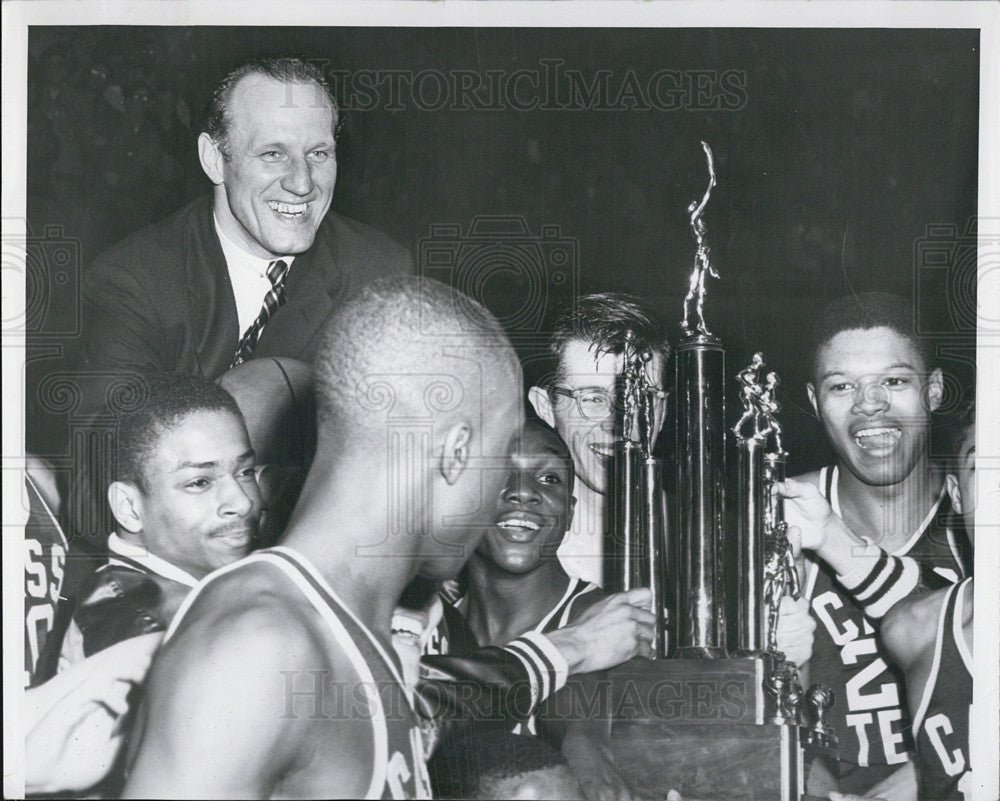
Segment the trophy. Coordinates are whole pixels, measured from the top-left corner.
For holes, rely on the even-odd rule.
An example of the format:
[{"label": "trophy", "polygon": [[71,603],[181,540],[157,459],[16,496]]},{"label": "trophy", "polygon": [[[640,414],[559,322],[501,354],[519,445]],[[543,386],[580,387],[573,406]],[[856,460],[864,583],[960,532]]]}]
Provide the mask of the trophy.
[{"label": "trophy", "polygon": [[653,651],[655,656],[661,658],[667,654],[664,633],[664,573],[663,550],[666,515],[660,465],[653,454],[655,422],[655,401],[664,394],[649,383],[645,367],[652,359],[652,350],[648,343],[639,342],[633,331],[626,331],[623,345],[623,366],[618,389],[620,417],[616,421],[618,437],[612,457],[608,497],[609,507],[609,529],[605,551],[607,586],[611,592],[620,592],[639,587],[649,587],[652,592],[651,611],[656,618]]},{"label": "trophy", "polygon": [[[642,578],[658,575],[650,554],[661,550],[667,564],[653,583],[654,609],[669,608],[660,642],[669,644],[655,661],[636,659],[612,671],[612,749],[618,769],[634,778],[638,794],[650,797],[672,787],[686,797],[727,801],[801,801],[804,786],[805,746],[835,753],[837,740],[824,718],[834,698],[826,687],[813,687],[805,695],[813,726],[803,726],[803,690],[796,668],[777,650],[777,626],[783,597],[799,595],[799,580],[775,484],[784,480],[787,455],[783,447],[777,391],[781,381],[758,352],[738,375],[742,415],[730,430],[725,423],[725,352],[721,340],[710,331],[703,317],[707,278],[720,278],[711,260],[703,214],[717,182],[711,148],[702,141],[710,178],[703,197],[687,206],[696,250],[681,326],[683,336],[675,350],[675,477],[672,524],[654,535],[642,529],[644,548],[623,548],[617,530],[611,544],[618,558],[611,588],[618,590],[639,575],[637,566],[629,567],[626,551],[644,559]],[[624,431],[636,431],[642,416],[635,411],[642,398],[641,382],[627,352],[621,382]],[[727,434],[737,450],[736,524],[726,526]],[[638,492],[619,468],[610,501],[620,507],[633,504]],[[735,648],[728,648],[723,586],[736,591]],[[725,565],[725,555],[735,549],[736,565]]]}]

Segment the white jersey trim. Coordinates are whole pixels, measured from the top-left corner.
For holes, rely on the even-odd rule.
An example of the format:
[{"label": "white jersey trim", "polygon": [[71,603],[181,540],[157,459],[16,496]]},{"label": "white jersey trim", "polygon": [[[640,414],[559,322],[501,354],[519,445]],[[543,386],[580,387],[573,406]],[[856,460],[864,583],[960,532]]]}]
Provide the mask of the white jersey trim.
[{"label": "white jersey trim", "polygon": [[[561,606],[569,600],[581,580],[581,579],[571,576],[567,588],[560,600],[553,607],[532,630],[536,632],[541,632],[544,627],[549,623]],[[559,625],[565,625],[563,621]]]},{"label": "white jersey trim", "polygon": [[[171,638],[192,604],[205,586],[214,579],[252,562],[259,562],[272,565],[282,570],[312,603],[331,630],[335,639],[342,648],[363,682],[373,689],[375,694],[367,693],[373,707],[372,728],[374,752],[373,759],[373,774],[368,790],[365,794],[365,798],[379,798],[385,784],[388,755],[388,740],[384,710],[375,688],[374,677],[360,652],[341,622],[312,586],[286,561],[272,554],[256,553],[218,570],[208,576],[185,598],[164,637],[164,644]],[[281,548],[286,554],[289,549]]]},{"label": "white jersey trim", "polygon": [[912,732],[915,739],[923,722],[928,707],[935,688],[939,671],[945,628],[945,618],[951,594],[959,585],[952,585],[945,594],[939,615],[935,643],[934,654],[930,671],[922,693],[920,702],[912,720]]},{"label": "white jersey trim", "polygon": [[135,566],[127,561],[116,559],[115,555],[140,563],[147,571],[192,588],[198,584],[198,580],[186,571],[172,564],[150,552],[145,547],[125,541],[118,534],[113,532],[109,536],[107,545],[109,553],[108,564],[113,564],[135,570]]},{"label": "white jersey trim", "polygon": [[49,518],[52,524],[58,533],[59,538],[64,549],[68,549],[68,544],[66,536],[48,503],[39,488],[36,482],[26,468],[25,473],[26,481],[30,483],[35,494]]},{"label": "white jersey trim", "polygon": [[[386,719],[373,675],[366,661],[343,624],[322,597],[291,564],[270,554],[264,553],[252,558],[277,566],[287,575],[313,605],[327,624],[338,644],[347,656],[362,682],[362,686],[370,689],[365,693],[372,710],[373,743],[374,747],[372,780],[364,798],[378,799],[386,782],[386,767],[388,763],[388,739]],[[303,563],[296,559],[295,564],[310,573],[314,579],[319,577]],[[298,555],[286,548],[280,548],[282,552],[294,557]]]},{"label": "white jersey trim", "polygon": [[[906,555],[934,519],[947,492],[946,486],[942,485],[938,497],[922,522],[911,535],[904,544],[889,555],[895,556],[902,556]],[[839,496],[839,465],[834,465],[829,468],[825,467],[821,469],[819,486],[821,491],[825,483],[827,469],[832,470],[830,501],[831,507],[836,514],[842,517]],[[950,527],[947,531],[949,546],[956,558],[956,562],[961,563],[957,556],[956,546]]]},{"label": "white jersey trim", "polygon": [[956,643],[957,649],[970,676],[973,676],[973,665],[972,656],[965,638],[963,627],[965,586],[973,580],[969,577],[959,584],[958,595],[955,606],[953,621],[953,636]]},{"label": "white jersey trim", "polygon": [[404,691],[412,709],[413,705],[412,696],[398,669],[394,660],[369,629],[353,612],[333,589],[321,574],[307,561],[305,557],[287,546],[275,546],[268,550],[282,553],[290,557],[301,567],[337,602],[341,609],[365,634],[371,643],[383,658],[392,675]]}]

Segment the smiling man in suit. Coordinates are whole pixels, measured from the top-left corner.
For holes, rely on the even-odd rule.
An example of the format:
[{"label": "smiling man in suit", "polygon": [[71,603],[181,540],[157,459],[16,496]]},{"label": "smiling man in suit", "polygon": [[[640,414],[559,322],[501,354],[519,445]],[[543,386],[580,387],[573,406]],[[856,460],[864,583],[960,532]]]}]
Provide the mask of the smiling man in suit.
[{"label": "smiling man in suit", "polygon": [[321,325],[347,292],[373,276],[413,271],[407,251],[373,229],[329,211],[337,175],[335,144],[340,111],[320,70],[295,58],[251,61],[230,73],[214,91],[198,141],[200,164],[214,186],[212,194],[199,199],[161,222],[137,232],[100,256],[84,278],[84,358],[89,368],[157,369],[218,377],[235,362],[240,344],[261,315],[268,293],[279,297],[251,350],[256,355],[312,359]]},{"label": "smiling man in suit", "polygon": [[[108,389],[125,376],[151,370],[215,378],[253,356],[280,356],[312,361],[323,322],[358,286],[376,277],[413,272],[408,252],[377,231],[329,210],[337,175],[336,144],[339,110],[321,70],[296,58],[254,60],[232,71],[214,90],[197,144],[202,167],[214,190],[160,222],[135,233],[100,256],[83,277],[84,320],[80,374],[84,414],[100,414],[108,402]],[[77,531],[94,528],[77,521]]]}]

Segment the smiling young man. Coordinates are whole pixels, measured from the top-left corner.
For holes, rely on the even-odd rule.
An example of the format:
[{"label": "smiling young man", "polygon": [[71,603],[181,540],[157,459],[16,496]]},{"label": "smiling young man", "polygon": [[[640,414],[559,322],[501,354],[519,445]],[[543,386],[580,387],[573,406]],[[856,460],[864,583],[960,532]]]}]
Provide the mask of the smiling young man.
[{"label": "smiling young man", "polygon": [[[522,419],[520,363],[498,323],[483,307],[472,307],[481,328],[471,331],[455,292],[433,281],[408,278],[372,282],[329,319],[316,363],[317,453],[280,546],[259,551],[203,581],[178,614],[148,680],[125,797],[290,797],[401,798],[429,796],[422,741],[411,690],[405,683],[391,643],[391,617],[405,588],[418,577],[434,583],[456,575],[482,538],[505,474],[501,469]],[[443,381],[455,390],[449,403],[438,402]]]},{"label": "smiling young man", "polygon": [[254,544],[263,507],[255,475],[254,455],[240,410],[230,395],[208,380],[190,376],[150,375],[145,382],[145,400],[138,409],[123,416],[118,427],[118,474],[106,493],[119,527],[108,539],[109,562],[97,570],[73,613],[73,622],[64,640],[61,661],[65,667],[127,638],[166,629],[188,592],[206,575],[245,556]]},{"label": "smiling young man", "polygon": [[828,541],[808,557],[805,590],[817,628],[809,668],[809,681],[830,684],[837,697],[834,720],[840,736],[841,760],[839,777],[824,777],[813,771],[810,792],[824,795],[831,790],[896,799],[915,793],[915,776],[909,760],[913,748],[901,674],[892,665],[877,630],[878,618],[919,584],[931,588],[960,580],[964,573],[962,558],[952,530],[943,473],[929,458],[930,415],[940,405],[943,392],[942,371],[934,368],[930,351],[912,332],[912,309],[906,301],[894,295],[871,293],[848,297],[828,305],[814,325],[811,356],[813,380],[807,386],[809,398],[837,455],[836,464],[796,479],[817,486],[847,530],[866,542],[841,538]]},{"label": "smiling young man", "polygon": [[[217,378],[235,364],[255,356],[288,357],[312,362],[324,320],[351,294],[370,279],[413,272],[409,253],[381,233],[329,210],[337,177],[336,136],[341,114],[321,70],[296,58],[253,60],[232,71],[214,88],[197,144],[200,163],[212,186],[211,193],[118,243],[100,256],[83,276],[83,320],[80,353],[81,416],[104,413],[108,388],[123,377],[139,371],[157,371]],[[86,503],[103,476],[82,483],[71,509],[76,533],[92,533],[97,512]]]},{"label": "smiling young man", "polygon": [[[468,564],[467,594],[453,603],[444,603],[442,618],[426,651],[471,658],[479,648],[503,646],[523,652],[525,635],[548,635],[580,622],[610,601],[597,585],[567,574],[556,553],[571,523],[575,506],[573,461],[565,443],[554,429],[539,420],[529,420],[522,429],[511,456],[509,473],[496,501],[494,520]],[[627,783],[605,755],[610,720],[575,706],[579,700],[596,701],[597,683],[594,674],[571,678],[571,686],[517,726],[514,731],[544,735],[550,745],[560,748],[589,797],[631,797]],[[622,637],[628,628],[624,621],[594,635],[609,640]],[[647,641],[641,653],[649,654]],[[619,663],[607,661],[606,668]]]},{"label": "smiling young man", "polygon": [[[669,336],[663,323],[635,297],[619,293],[603,293],[583,296],[577,300],[575,307],[557,320],[549,345],[553,368],[542,384],[529,389],[529,400],[539,417],[558,431],[570,450],[578,482],[576,493],[577,501],[573,522],[559,550],[560,559],[569,573],[600,585],[603,581],[603,543],[605,527],[605,496],[608,470],[616,435],[613,408],[617,381],[623,366],[622,352],[626,333],[630,331],[653,352],[646,368],[648,381],[661,392],[670,351]],[[662,427],[665,411],[665,394],[657,399],[654,439]]]},{"label": "smiling young man", "polygon": [[536,420],[525,425],[512,458],[512,470],[498,499],[495,524],[488,529],[479,548],[469,561],[469,592],[459,606],[479,644],[502,645],[530,630],[544,632],[564,626],[604,595],[597,585],[568,575],[557,558],[557,550],[572,520],[575,501],[573,495],[574,477],[573,464],[566,446],[554,430]]}]

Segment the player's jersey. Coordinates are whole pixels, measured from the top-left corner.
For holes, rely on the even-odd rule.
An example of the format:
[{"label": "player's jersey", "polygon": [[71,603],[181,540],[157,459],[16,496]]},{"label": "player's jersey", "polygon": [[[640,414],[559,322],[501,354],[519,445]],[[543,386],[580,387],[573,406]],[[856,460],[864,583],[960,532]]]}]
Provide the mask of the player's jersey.
[{"label": "player's jersey", "polygon": [[[465,607],[467,603],[467,597],[460,597],[450,602],[445,598],[445,612],[438,621],[436,628],[425,644],[423,651],[424,655],[443,654],[458,656],[467,656],[480,646],[465,621]],[[574,612],[581,608],[579,602],[582,597],[592,601],[604,594],[601,588],[595,584],[576,577],[570,577],[568,586],[562,597],[553,607],[530,631],[545,634],[567,625],[575,617]]]},{"label": "player's jersey", "polygon": [[919,798],[923,801],[961,801],[966,797],[964,784],[971,779],[969,763],[969,712],[972,701],[972,659],[963,632],[965,586],[971,579],[966,580],[948,590],[940,615],[931,670],[919,705],[913,716],[913,729],[916,740],[916,758],[919,780]]},{"label": "player's jersey", "polygon": [[31,477],[26,474],[26,490],[29,503],[29,513],[25,528],[25,592],[24,596],[25,628],[25,687],[32,683],[39,657],[43,651],[54,621],[66,564],[67,543],[62,530]]},{"label": "player's jersey", "polygon": [[[216,571],[190,594],[176,616],[166,636],[170,638],[186,612],[202,589],[216,577],[261,562],[273,565],[284,573],[316,609],[328,627],[332,639],[347,656],[361,680],[356,690],[362,692],[368,708],[363,714],[372,722],[371,778],[365,799],[393,799],[430,798],[430,787],[426,769],[420,730],[411,695],[405,686],[394,659],[371,632],[341,600],[323,577],[304,556],[287,547],[280,546],[256,552],[234,564]],[[329,790],[336,795],[337,787]]]},{"label": "player's jersey", "polygon": [[[467,597],[461,597],[451,604],[444,602],[444,612],[433,634],[424,646],[424,654],[444,654],[456,656],[469,656],[480,646],[465,619]],[[584,598],[592,602],[603,595],[601,588],[595,584],[576,577],[570,577],[567,589],[559,600],[530,631],[541,634],[549,633],[565,626],[575,617],[575,612],[581,608],[580,600]],[[526,733],[537,734],[535,716],[531,714],[523,723],[516,724],[512,731],[516,734]]]},{"label": "player's jersey", "polygon": [[[876,633],[875,627],[852,596],[837,581],[833,570],[818,561],[811,561],[804,593],[810,601],[811,613],[817,625],[810,665],[810,682],[824,682],[834,690],[836,698],[831,722],[839,732],[841,762],[862,766],[890,766],[905,763],[910,757],[913,746],[902,673],[893,665]],[[913,557],[920,565],[924,583],[931,589],[944,587],[959,580],[964,574],[960,553],[947,522],[950,517],[950,502],[943,488],[942,493],[920,527],[894,555]],[[837,488],[837,467],[821,470],[820,486],[835,512],[841,514]]]}]

